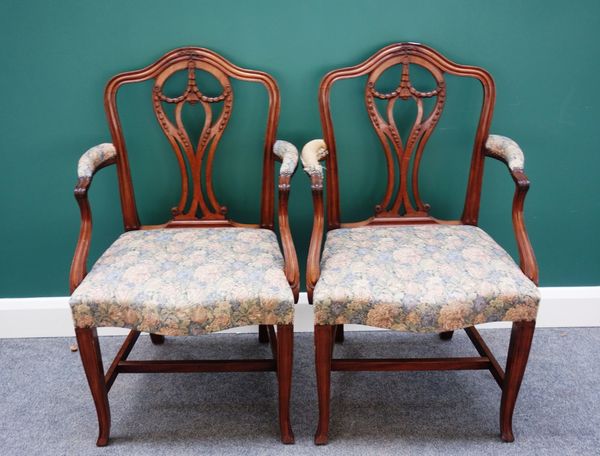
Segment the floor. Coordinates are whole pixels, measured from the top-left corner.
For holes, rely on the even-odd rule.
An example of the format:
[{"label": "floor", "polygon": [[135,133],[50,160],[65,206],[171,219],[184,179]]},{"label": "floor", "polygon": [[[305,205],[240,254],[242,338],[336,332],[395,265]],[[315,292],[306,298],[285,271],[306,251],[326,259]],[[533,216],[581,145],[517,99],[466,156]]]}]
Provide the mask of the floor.
[{"label": "floor", "polygon": [[[499,389],[488,372],[363,373],[334,373],[332,385],[332,416],[329,446],[316,448],[311,442],[316,420],[316,400],[311,333],[296,334],[292,417],[297,444],[288,447],[279,443],[276,413],[276,383],[273,373],[209,374],[124,375],[118,378],[110,394],[112,409],[112,433],[109,447],[95,448],[97,428],[95,413],[77,353],[69,351],[74,339],[0,339],[0,455],[159,455],[218,454],[279,455],[308,454],[381,455],[388,454],[585,455],[600,454],[600,329],[538,329],[534,340],[532,353],[514,418],[515,443],[501,443],[498,433]],[[462,331],[450,341],[441,341],[436,335],[415,335],[384,332],[347,332],[344,344],[336,349],[336,356],[472,356],[477,354]],[[147,337],[141,337],[130,358],[248,357],[269,356],[269,347],[258,344],[255,334],[227,335],[168,339],[163,346],[153,346]],[[482,334],[503,364],[508,342],[509,330],[482,330]],[[103,337],[102,342],[106,362],[118,350],[122,337]]]}]

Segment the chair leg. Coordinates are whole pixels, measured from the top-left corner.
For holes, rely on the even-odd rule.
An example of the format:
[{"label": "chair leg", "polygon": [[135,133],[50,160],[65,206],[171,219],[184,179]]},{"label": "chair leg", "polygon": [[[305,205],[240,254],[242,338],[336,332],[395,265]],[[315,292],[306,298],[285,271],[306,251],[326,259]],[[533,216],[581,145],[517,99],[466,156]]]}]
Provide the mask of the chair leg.
[{"label": "chair leg", "polygon": [[85,372],[95,405],[99,424],[99,435],[97,441],[97,446],[105,446],[108,444],[110,429],[110,411],[100,348],[97,332],[96,328],[76,328],[75,331],[80,354]]},{"label": "chair leg", "polygon": [[315,444],[320,445],[328,444],[328,438],[330,407],[330,388],[331,366],[333,338],[333,329],[331,325],[315,325],[314,330],[315,360],[318,397],[319,418],[318,425],[314,439]]},{"label": "chair leg", "polygon": [[290,418],[290,407],[293,355],[293,325],[277,325],[277,371],[279,390],[279,419],[281,439],[284,444],[290,444],[294,443],[294,436],[291,425]]},{"label": "chair leg", "polygon": [[440,339],[444,340],[448,340],[452,339],[454,331],[446,331],[439,333],[439,335]]},{"label": "chair leg", "polygon": [[514,438],[512,427],[512,421],[514,409],[521,384],[526,367],[535,328],[535,321],[524,321],[520,322],[513,322],[508,354],[504,383],[502,390],[502,395],[500,411],[500,419],[501,437],[504,442],[513,442]]},{"label": "chair leg", "polygon": [[154,345],[161,345],[164,343],[165,339],[166,338],[162,335],[156,334],[152,334],[151,332],[150,336],[151,340]]},{"label": "chair leg", "polygon": [[342,324],[337,324],[339,325],[335,325],[335,343],[343,343],[344,341],[344,325]]},{"label": "chair leg", "polygon": [[268,325],[259,325],[258,337],[260,343],[269,343],[268,329]]}]

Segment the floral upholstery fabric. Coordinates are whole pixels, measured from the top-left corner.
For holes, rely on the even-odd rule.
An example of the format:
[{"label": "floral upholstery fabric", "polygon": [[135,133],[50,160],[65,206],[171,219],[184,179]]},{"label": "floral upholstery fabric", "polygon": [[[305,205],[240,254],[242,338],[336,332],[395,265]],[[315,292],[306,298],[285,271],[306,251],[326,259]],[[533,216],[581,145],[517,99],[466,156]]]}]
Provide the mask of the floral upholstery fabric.
[{"label": "floral upholstery fabric", "polygon": [[520,170],[524,169],[524,155],[519,145],[514,141],[508,137],[497,135],[489,135],[486,141],[487,154],[494,157],[505,161],[511,170],[520,169]]},{"label": "floral upholstery fabric", "polygon": [[429,225],[414,225],[397,227],[369,227],[332,230],[328,233],[321,264],[321,276],[314,289],[315,324],[360,324],[403,331],[422,332],[435,332],[452,330],[492,321],[535,320],[540,299],[538,289],[521,271],[509,255],[482,230],[471,226]]},{"label": "floral upholstery fabric", "polygon": [[305,172],[309,175],[320,175],[322,178],[323,168],[319,162],[328,155],[327,144],[321,139],[314,139],[305,144],[302,150],[301,158]]},{"label": "floral upholstery fabric", "polygon": [[282,164],[280,168],[280,175],[292,175],[295,171],[297,166],[298,160],[298,151],[296,147],[291,143],[283,140],[277,140],[273,147],[273,152],[282,160]]},{"label": "floral upholstery fabric", "polygon": [[75,327],[97,327],[106,326],[123,327],[165,335],[196,335],[218,331],[233,327],[257,324],[292,324],[294,297],[284,274],[282,257],[275,234],[271,230],[244,228],[186,228],[131,231],[120,236],[101,257],[70,298]]},{"label": "floral upholstery fabric", "polygon": [[80,158],[78,164],[78,178],[87,177],[91,177],[100,165],[107,161],[116,158],[116,150],[113,144],[109,143],[104,143],[93,147],[85,152]]}]

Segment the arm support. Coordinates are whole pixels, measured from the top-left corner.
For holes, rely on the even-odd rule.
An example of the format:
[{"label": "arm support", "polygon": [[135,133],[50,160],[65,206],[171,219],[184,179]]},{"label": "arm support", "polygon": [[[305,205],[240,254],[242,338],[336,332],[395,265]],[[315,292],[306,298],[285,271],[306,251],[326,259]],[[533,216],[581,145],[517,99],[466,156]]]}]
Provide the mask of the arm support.
[{"label": "arm support", "polygon": [[70,275],[70,289],[71,293],[76,289],[87,274],[86,264],[91,240],[92,222],[91,210],[87,196],[88,190],[91,184],[93,176],[99,169],[110,165],[116,163],[116,151],[113,145],[109,143],[105,143],[94,147],[85,152],[81,157],[78,164],[78,181],[74,191],[74,194],[80,209],[81,219],[81,223],[79,236],[71,266]]},{"label": "arm support", "polygon": [[279,193],[278,221],[285,263],[285,271],[286,277],[293,292],[295,301],[298,301],[300,285],[298,261],[289,224],[288,209],[288,204],[291,178],[295,172],[298,161],[298,152],[296,147],[287,141],[277,140],[273,147],[274,154],[281,159],[282,163],[280,170],[278,185]]},{"label": "arm support", "polygon": [[323,169],[319,162],[326,157],[328,153],[326,143],[321,139],[316,139],[307,143],[303,148],[301,158],[303,164],[304,170],[308,175],[311,181],[311,185],[314,210],[313,228],[311,237],[307,262],[306,283],[308,297],[310,304],[312,301],[314,288],[320,276],[320,263],[321,247],[323,238],[324,220],[323,187]]},{"label": "arm support", "polygon": [[539,281],[539,272],[537,262],[527,232],[525,225],[523,212],[525,199],[530,183],[524,171],[524,155],[521,149],[517,143],[511,139],[503,136],[494,135],[490,135],[486,141],[485,150],[486,155],[504,162],[507,166],[515,183],[515,191],[513,199],[512,214],[513,226],[518,247],[520,262],[520,267],[524,274],[532,280],[537,286]]}]

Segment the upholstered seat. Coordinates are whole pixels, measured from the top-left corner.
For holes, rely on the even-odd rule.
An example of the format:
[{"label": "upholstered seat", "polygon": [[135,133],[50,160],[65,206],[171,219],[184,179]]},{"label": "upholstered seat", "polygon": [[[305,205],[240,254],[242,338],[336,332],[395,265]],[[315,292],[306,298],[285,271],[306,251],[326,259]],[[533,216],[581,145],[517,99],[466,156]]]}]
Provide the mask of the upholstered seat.
[{"label": "upholstered seat", "polygon": [[292,324],[294,297],[284,273],[284,263],[275,233],[267,229],[231,228],[175,229],[138,230],[125,233],[105,252],[73,294],[70,301],[76,326],[81,328],[106,326],[123,327],[165,335],[194,335],[213,332],[233,327],[257,324]]},{"label": "upholstered seat", "polygon": [[415,225],[405,226],[338,229],[328,232],[321,264],[321,275],[314,291],[316,324],[340,324],[353,323],[405,331],[424,332],[449,331],[491,321],[530,321],[536,318],[539,296],[536,286],[523,273],[508,254],[482,230],[474,226],[458,225]]}]

